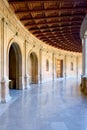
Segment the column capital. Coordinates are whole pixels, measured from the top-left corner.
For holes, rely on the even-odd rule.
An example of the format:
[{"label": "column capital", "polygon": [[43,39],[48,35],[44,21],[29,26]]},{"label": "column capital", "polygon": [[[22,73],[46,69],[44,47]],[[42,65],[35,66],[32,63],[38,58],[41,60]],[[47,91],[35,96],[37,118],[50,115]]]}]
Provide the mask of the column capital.
[{"label": "column capital", "polygon": [[1,19],[4,24],[8,25],[8,23],[7,19],[4,18],[6,17],[2,17]]},{"label": "column capital", "polygon": [[56,53],[52,52],[52,56],[56,55],[54,54]]},{"label": "column capital", "polygon": [[82,46],[84,43],[84,38],[82,38]]},{"label": "column capital", "polygon": [[39,51],[42,51],[43,49],[43,47],[40,47]]},{"label": "column capital", "polygon": [[82,38],[82,46],[84,46],[84,44],[87,44],[87,35],[84,35],[84,38]]},{"label": "column capital", "polygon": [[84,36],[84,39],[86,39],[87,37],[86,33]]}]

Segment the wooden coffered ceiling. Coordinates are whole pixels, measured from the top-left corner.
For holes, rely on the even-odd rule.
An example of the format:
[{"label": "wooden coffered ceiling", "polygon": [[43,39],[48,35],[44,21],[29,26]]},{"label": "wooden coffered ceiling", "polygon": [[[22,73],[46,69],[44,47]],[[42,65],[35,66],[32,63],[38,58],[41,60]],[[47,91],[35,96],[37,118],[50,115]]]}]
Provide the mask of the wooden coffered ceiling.
[{"label": "wooden coffered ceiling", "polygon": [[9,3],[14,12],[23,25],[33,34],[39,39],[46,43],[55,47],[58,48],[75,52],[81,52],[82,50],[82,46],[80,36],[80,30],[81,24],[86,14],[87,10],[87,0],[8,0]]}]

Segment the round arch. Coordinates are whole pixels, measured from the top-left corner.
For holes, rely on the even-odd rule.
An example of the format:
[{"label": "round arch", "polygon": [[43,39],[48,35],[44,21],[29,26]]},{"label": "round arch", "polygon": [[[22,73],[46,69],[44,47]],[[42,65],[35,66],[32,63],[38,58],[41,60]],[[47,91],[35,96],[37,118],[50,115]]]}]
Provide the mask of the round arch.
[{"label": "round arch", "polygon": [[31,52],[28,57],[29,64],[28,65],[28,70],[30,77],[30,83],[33,84],[39,83],[38,82],[38,58],[35,52]]},{"label": "round arch", "polygon": [[22,89],[22,55],[21,50],[19,46],[16,42],[14,42],[10,44],[8,48],[8,76],[11,81],[9,85],[10,88],[15,89]]}]

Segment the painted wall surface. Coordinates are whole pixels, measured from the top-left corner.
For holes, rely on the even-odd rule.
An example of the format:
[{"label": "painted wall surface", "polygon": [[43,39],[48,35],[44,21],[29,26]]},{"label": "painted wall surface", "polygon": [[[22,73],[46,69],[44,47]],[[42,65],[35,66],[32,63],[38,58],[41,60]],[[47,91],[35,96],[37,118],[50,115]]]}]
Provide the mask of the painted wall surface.
[{"label": "painted wall surface", "polygon": [[[53,74],[54,76],[54,80],[56,80],[56,59],[60,59],[63,60],[63,77],[72,77],[81,76],[82,70],[82,54],[80,53],[71,52],[55,48],[44,43],[35,37],[29,32],[25,29],[23,25],[21,24],[13,13],[9,6],[8,2],[6,0],[2,0],[1,2],[0,0],[0,79],[1,83],[3,80],[3,84],[6,85],[5,82],[7,82],[9,79],[9,50],[12,43],[17,43],[20,48],[22,57],[22,76],[21,74],[22,82],[22,89],[26,88],[25,87],[25,82],[28,81],[28,85],[30,84],[31,78],[31,69],[30,65],[31,63],[30,59],[30,55],[33,51],[37,56],[38,66],[38,74],[37,79],[38,77],[38,83],[46,82],[50,80],[53,80]],[[7,95],[2,96],[2,82],[0,85],[0,99],[1,101],[3,96],[3,100],[8,100],[5,98],[8,98],[9,94],[9,89],[8,85],[3,87],[3,93]],[[47,72],[46,67],[46,63],[47,59],[49,63],[49,69]],[[71,61],[73,64],[73,70],[71,70]],[[54,62],[53,63],[53,58],[54,58]],[[54,53],[54,57],[53,56]],[[21,67],[21,64],[20,65]],[[30,80],[27,80],[28,79]]]}]

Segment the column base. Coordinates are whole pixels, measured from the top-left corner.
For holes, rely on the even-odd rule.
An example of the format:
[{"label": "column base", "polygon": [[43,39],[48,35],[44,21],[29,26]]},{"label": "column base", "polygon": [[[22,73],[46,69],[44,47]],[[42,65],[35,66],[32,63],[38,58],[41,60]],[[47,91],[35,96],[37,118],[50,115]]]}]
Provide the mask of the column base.
[{"label": "column base", "polygon": [[9,93],[9,80],[7,79],[3,80],[1,82],[1,103],[5,103],[11,100],[11,97]]},{"label": "column base", "polygon": [[81,85],[80,83],[81,91],[85,94],[87,94],[87,76],[82,76],[81,79]]},{"label": "column base", "polygon": [[52,81],[54,81],[54,74],[52,74]]},{"label": "column base", "polygon": [[42,84],[42,75],[40,75],[42,74],[38,75],[38,84]]},{"label": "column base", "polygon": [[29,76],[25,76],[24,79],[25,77],[25,89],[30,89],[29,80]]},{"label": "column base", "polygon": [[1,103],[6,103],[10,101],[12,97],[9,95],[7,96],[6,97],[1,99]]}]

